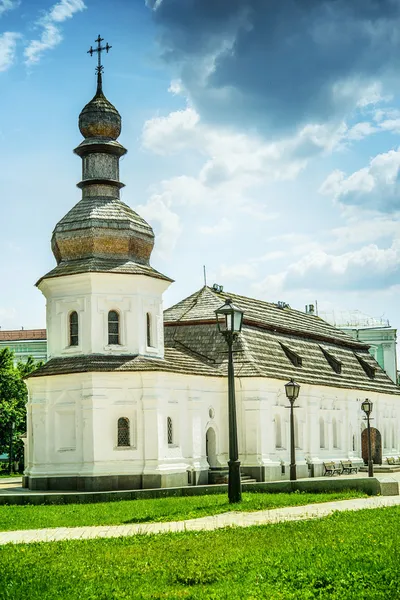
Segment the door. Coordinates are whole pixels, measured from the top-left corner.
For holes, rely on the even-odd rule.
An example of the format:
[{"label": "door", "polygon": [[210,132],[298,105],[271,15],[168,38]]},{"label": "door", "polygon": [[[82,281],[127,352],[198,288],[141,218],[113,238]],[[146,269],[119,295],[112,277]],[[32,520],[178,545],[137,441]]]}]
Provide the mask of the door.
[{"label": "door", "polygon": [[[370,428],[371,436],[371,442],[372,460],[374,464],[382,464],[382,447],[381,434],[376,428],[372,427]],[[361,436],[362,450],[362,457],[366,465],[368,461],[368,431],[366,427],[362,432]]]}]

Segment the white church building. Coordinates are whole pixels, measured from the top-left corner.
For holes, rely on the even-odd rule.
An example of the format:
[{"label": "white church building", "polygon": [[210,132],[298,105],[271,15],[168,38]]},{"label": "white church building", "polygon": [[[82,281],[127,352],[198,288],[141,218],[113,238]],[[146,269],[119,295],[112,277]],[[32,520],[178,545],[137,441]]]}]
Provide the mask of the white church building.
[{"label": "white church building", "polygon": [[120,200],[119,160],[127,151],[117,140],[121,130],[121,117],[113,105],[104,97],[100,70],[96,95],[80,113],[79,127],[84,139],[74,151],[83,160],[82,199],[57,223],[52,236],[52,249],[58,265],[36,283],[46,299],[48,347],[48,361],[27,379],[28,389],[25,486],[33,490],[106,490],[182,486],[208,483],[210,475],[227,466],[228,454],[227,346],[217,329],[215,312],[229,296],[244,312],[243,327],[234,347],[239,456],[242,472],[259,481],[289,479],[289,413],[284,384],[293,377],[301,386],[295,422],[296,459],[299,477],[323,474],[323,461],[347,459],[362,465],[362,431],[365,427],[360,404],[367,397],[373,402],[374,462],[400,454],[400,390],[368,352],[368,346],[312,314],[305,314],[281,303],[268,303],[205,286],[163,313],[163,293],[173,281],[149,265],[154,242],[153,230],[147,222]]}]

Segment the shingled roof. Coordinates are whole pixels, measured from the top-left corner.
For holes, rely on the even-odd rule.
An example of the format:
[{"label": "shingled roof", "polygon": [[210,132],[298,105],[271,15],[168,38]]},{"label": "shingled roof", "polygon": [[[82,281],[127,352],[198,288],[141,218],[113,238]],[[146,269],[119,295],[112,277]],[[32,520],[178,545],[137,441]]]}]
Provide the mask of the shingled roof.
[{"label": "shingled roof", "polygon": [[85,259],[79,259],[71,261],[61,261],[58,265],[45,275],[38,280],[37,285],[44,279],[66,275],[71,275],[91,272],[118,273],[137,275],[146,275],[157,279],[161,279],[172,282],[173,280],[159,272],[149,265],[145,265],[139,264],[133,261],[117,259],[109,259],[94,257]]},{"label": "shingled roof", "polygon": [[[83,372],[158,371],[191,375],[227,377],[227,348],[224,339],[217,331],[214,311],[229,297],[245,311],[244,325],[241,333],[234,345],[235,371],[237,377],[267,377],[286,381],[293,377],[300,383],[393,394],[399,394],[399,389],[379,366],[368,351],[368,346],[359,342],[316,316],[303,313],[289,307],[281,308],[274,304],[237,295],[218,292],[205,287],[164,312],[165,358],[161,359],[133,355],[125,356],[90,355],[52,359],[31,375],[32,377]],[[300,361],[291,360],[292,355],[300,357]]]}]

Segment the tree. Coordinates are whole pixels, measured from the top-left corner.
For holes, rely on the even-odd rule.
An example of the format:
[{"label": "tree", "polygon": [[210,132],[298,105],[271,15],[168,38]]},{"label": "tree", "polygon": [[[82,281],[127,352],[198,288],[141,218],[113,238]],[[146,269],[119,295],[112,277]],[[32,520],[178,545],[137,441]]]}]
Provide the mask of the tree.
[{"label": "tree", "polygon": [[21,362],[14,364],[14,353],[6,347],[0,351],[0,454],[9,453],[10,445],[10,438],[12,435],[14,461],[21,462],[23,455],[23,443],[20,437],[26,430],[26,404],[28,396],[27,388],[23,380],[28,375],[39,366],[30,356],[25,364]]}]

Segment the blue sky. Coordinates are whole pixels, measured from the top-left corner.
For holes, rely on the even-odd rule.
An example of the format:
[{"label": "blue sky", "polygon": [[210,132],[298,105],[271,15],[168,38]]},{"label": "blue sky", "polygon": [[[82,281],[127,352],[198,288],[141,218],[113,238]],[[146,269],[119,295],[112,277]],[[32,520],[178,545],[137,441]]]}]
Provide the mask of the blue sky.
[{"label": "blue sky", "polygon": [[56,264],[50,248],[51,231],[59,219],[79,200],[80,159],[71,152],[79,144],[78,113],[95,92],[95,60],[86,53],[99,32],[113,48],[105,58],[104,91],[123,116],[123,129],[120,140],[130,151],[121,161],[122,199],[150,222],[157,236],[152,265],[176,280],[165,296],[166,307],[201,287],[205,263],[209,285],[217,281],[227,290],[272,301],[282,300],[299,309],[317,300],[319,309],[340,317],[343,311],[359,310],[372,316],[388,318],[394,326],[400,326],[398,307],[400,250],[400,109],[399,98],[400,62],[400,0],[229,0],[19,0],[0,0],[0,72],[2,94],[0,118],[1,160],[0,180],[1,200],[0,324],[3,329],[45,326],[45,303],[34,282]]}]

